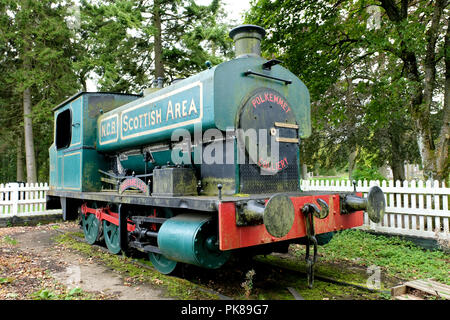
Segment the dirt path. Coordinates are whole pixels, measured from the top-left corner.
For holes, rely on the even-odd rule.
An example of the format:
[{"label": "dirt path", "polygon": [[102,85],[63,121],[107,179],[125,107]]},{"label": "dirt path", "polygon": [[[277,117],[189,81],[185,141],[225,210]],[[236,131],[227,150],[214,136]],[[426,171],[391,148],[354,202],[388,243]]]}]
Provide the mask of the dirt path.
[{"label": "dirt path", "polygon": [[[60,234],[50,225],[35,227],[20,227],[0,229],[0,259],[4,260],[0,269],[0,300],[3,292],[4,298],[30,298],[30,294],[37,291],[42,292],[42,287],[57,283],[66,293],[75,288],[80,288],[83,293],[93,294],[89,297],[96,299],[147,300],[166,299],[163,295],[163,291],[156,286],[144,283],[134,285],[127,283],[125,278],[112,270],[79,253],[70,251],[54,241],[55,237]],[[35,269],[42,274],[27,278],[33,280],[27,291],[27,279],[17,277],[16,273],[20,275]],[[73,231],[80,231],[75,224],[63,224],[62,228]],[[9,269],[18,267],[23,270],[15,271],[7,270],[9,265]],[[56,290],[53,286],[51,292]]]}]

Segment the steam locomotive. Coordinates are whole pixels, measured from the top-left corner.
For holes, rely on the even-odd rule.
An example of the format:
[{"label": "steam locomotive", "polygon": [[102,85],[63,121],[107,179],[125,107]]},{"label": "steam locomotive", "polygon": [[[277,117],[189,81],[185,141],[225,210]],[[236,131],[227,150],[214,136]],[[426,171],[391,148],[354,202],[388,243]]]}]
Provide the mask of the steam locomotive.
[{"label": "steam locomotive", "polygon": [[[316,260],[317,245],[326,243],[335,231],[363,225],[363,210],[367,211],[372,222],[379,222],[384,212],[384,196],[380,188],[374,186],[365,199],[361,193],[302,192],[300,188],[300,141],[311,134],[309,91],[302,81],[281,65],[281,61],[262,59],[259,46],[266,30],[258,26],[242,25],[230,30],[230,36],[235,42],[236,59],[209,67],[205,71],[165,86],[160,78],[141,95],[94,92],[79,92],[54,108],[55,140],[50,149],[50,183],[49,200],[60,202],[64,220],[80,218],[86,241],[91,244],[103,240],[112,254],[137,250],[147,253],[155,268],[162,273],[169,274],[179,265],[185,263],[213,269],[221,267],[233,253],[245,250],[251,254],[285,252],[291,243],[306,243],[309,281],[312,286],[313,265]],[[311,246],[315,253],[309,254]]]}]

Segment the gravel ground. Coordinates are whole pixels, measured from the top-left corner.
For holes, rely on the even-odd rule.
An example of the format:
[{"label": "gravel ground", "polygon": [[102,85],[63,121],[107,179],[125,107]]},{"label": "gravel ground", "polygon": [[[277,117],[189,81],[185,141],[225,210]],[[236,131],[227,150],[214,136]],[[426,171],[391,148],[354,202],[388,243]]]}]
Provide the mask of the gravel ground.
[{"label": "gravel ground", "polygon": [[13,227],[0,229],[0,300],[45,299],[91,299],[100,300],[107,299],[146,300],[167,299],[162,297],[162,290],[156,286],[129,283],[125,277],[81,254],[67,249],[53,240],[59,233],[55,230],[79,231],[78,224],[71,222],[29,227]]}]

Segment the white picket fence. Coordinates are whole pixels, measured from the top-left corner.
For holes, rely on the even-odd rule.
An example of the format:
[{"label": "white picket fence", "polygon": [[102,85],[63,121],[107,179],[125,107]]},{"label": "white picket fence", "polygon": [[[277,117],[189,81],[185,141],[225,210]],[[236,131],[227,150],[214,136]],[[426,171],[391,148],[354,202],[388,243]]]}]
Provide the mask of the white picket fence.
[{"label": "white picket fence", "polygon": [[[401,182],[387,181],[357,181],[356,190],[366,196],[371,186],[378,185],[384,191],[386,202],[386,212],[382,222],[376,224],[370,221],[366,213],[364,215],[364,224],[362,228],[375,231],[393,234],[406,235],[428,238],[450,239],[449,230],[450,213],[448,205],[450,196],[450,188],[445,187],[444,182],[432,181],[408,181]],[[46,212],[46,194],[49,188],[47,183],[29,184],[9,183],[5,185],[0,183],[0,217],[10,216],[30,215]],[[303,191],[353,191],[354,188],[351,181],[347,180],[338,181],[328,180],[301,180],[301,187]]]},{"label": "white picket fence", "polygon": [[[448,205],[450,196],[450,188],[446,187],[444,182],[440,183],[437,181],[395,181],[389,181],[357,181],[356,190],[366,196],[371,186],[377,185],[382,189],[385,195],[386,205],[386,211],[383,220],[379,223],[373,223],[368,218],[367,213],[364,213],[364,222],[363,229],[392,234],[414,236],[426,238],[450,240],[449,231],[449,227],[450,213]],[[301,187],[303,191],[353,191],[354,187],[350,180],[335,181],[331,180],[301,180]]]},{"label": "white picket fence", "polygon": [[46,194],[49,188],[47,183],[24,184],[14,183],[9,183],[5,185],[0,183],[0,217],[29,215],[46,212]]}]

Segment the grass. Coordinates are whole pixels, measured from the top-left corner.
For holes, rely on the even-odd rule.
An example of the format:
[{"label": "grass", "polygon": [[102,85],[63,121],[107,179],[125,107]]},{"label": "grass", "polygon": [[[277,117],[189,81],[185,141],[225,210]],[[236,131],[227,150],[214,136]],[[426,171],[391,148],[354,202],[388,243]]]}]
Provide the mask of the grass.
[{"label": "grass", "polygon": [[[326,262],[346,261],[359,265],[368,267],[374,265],[381,267],[382,271],[389,276],[407,280],[432,278],[441,283],[450,284],[450,256],[444,252],[439,250],[425,250],[417,246],[413,243],[402,239],[398,237],[388,237],[370,234],[359,230],[345,230],[336,234],[330,243],[319,248],[320,260]],[[297,255],[303,254],[300,246],[295,250]]]},{"label": "grass", "polygon": [[11,277],[5,278],[0,277],[0,285],[3,284],[12,283],[14,280],[15,279]]},{"label": "grass", "polygon": [[318,176],[320,177],[312,177],[307,179],[307,180],[316,181],[344,181],[349,180],[348,177],[349,176],[338,176],[322,177]]},{"label": "grass", "polygon": [[[38,205],[29,204],[29,205],[24,204],[22,205],[18,205],[17,212],[18,213],[24,213],[31,212],[29,213],[41,212],[45,211],[44,206],[40,204]],[[0,209],[0,215],[3,214],[7,215],[12,213],[12,205],[5,205],[7,206],[2,206]]]},{"label": "grass", "polygon": [[[247,273],[238,286],[246,292],[224,293],[236,299],[293,299],[286,287],[293,287],[303,298],[316,300],[329,299],[390,299],[389,288],[401,282],[416,279],[432,278],[439,282],[450,284],[450,255],[438,250],[425,250],[408,241],[403,240],[398,237],[388,237],[370,234],[360,230],[346,230],[336,234],[332,240],[326,246],[319,246],[319,258],[315,268],[315,274],[358,285],[366,286],[370,274],[366,273],[371,265],[381,267],[381,288],[385,292],[369,292],[353,287],[319,281],[315,281],[313,289],[309,289],[305,278],[295,273],[284,271],[281,276],[276,270],[256,265],[256,275]],[[206,293],[201,290],[197,286],[186,280],[163,275],[155,270],[149,270],[133,264],[130,258],[112,255],[89,245],[75,240],[68,235],[61,235],[57,240],[68,247],[76,250],[99,261],[126,276],[129,283],[146,282],[156,285],[166,291],[167,295],[179,299],[217,299],[217,296]],[[291,245],[291,255],[288,259],[272,255],[255,257],[255,259],[294,270],[305,271],[306,267],[304,260],[304,246],[298,245]],[[69,235],[80,237],[84,237],[80,231]],[[141,263],[152,265],[149,261],[142,259]]]},{"label": "grass", "polygon": [[16,239],[12,238],[8,235],[4,236],[1,240],[0,238],[0,242],[3,242],[10,245],[17,245],[18,243]]},{"label": "grass", "polygon": [[[153,285],[156,285],[165,291],[168,296],[180,299],[219,299],[218,296],[204,291],[198,286],[193,284],[186,280],[164,275],[155,270],[151,270],[144,268],[132,263],[132,259],[128,257],[111,254],[100,250],[86,243],[79,242],[70,236],[83,237],[83,233],[75,232],[60,235],[56,239],[57,242],[67,247],[99,260],[103,264],[118,272],[126,277],[126,281],[130,283],[137,283],[146,282]],[[149,266],[153,266],[150,261],[142,259],[137,259],[139,263],[145,264]]]},{"label": "grass", "polygon": [[61,292],[56,291],[58,290],[53,290],[46,288],[44,288],[32,293],[30,296],[31,299],[36,300],[91,300],[95,297],[92,294],[88,293],[77,287],[78,288],[66,289]]}]

